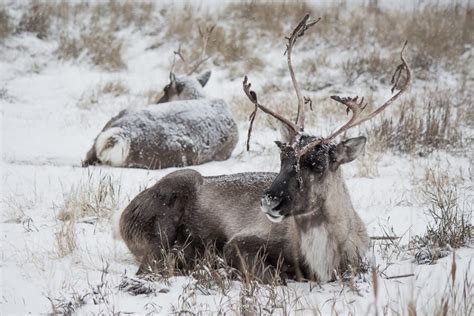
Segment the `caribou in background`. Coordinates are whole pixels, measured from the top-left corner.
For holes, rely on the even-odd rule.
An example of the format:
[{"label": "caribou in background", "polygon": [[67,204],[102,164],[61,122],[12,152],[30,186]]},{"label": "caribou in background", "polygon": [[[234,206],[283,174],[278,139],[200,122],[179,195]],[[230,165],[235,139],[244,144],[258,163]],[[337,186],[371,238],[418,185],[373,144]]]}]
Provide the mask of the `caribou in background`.
[{"label": "caribou in background", "polygon": [[212,74],[208,71],[198,76],[189,76],[177,77],[171,72],[170,81],[164,88],[163,95],[157,104],[150,105],[138,110],[132,109],[123,110],[116,116],[109,120],[97,137],[82,163],[83,167],[99,164],[104,164],[116,167],[130,167],[150,169],[158,169],[170,167],[180,167],[199,164],[215,160],[225,160],[229,158],[238,140],[238,131],[237,126],[227,105],[222,99],[206,99],[203,89]]}]

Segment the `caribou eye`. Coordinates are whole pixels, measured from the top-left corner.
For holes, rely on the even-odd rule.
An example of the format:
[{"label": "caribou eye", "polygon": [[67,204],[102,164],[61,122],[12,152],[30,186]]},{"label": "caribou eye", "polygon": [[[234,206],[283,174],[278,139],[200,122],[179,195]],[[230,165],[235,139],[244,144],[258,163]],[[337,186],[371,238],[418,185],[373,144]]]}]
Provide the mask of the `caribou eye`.
[{"label": "caribou eye", "polygon": [[315,165],[313,168],[313,171],[317,173],[323,173],[325,169],[323,166],[319,165]]},{"label": "caribou eye", "polygon": [[165,93],[168,92],[168,91],[170,87],[169,83],[168,85],[165,86],[163,90],[164,90]]}]

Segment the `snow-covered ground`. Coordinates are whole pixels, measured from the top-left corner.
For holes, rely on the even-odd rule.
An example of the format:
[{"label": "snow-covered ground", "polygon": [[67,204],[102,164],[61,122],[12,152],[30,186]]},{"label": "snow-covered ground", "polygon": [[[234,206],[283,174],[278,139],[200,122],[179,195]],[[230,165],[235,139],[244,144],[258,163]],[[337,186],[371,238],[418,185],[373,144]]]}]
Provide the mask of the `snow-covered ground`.
[{"label": "snow-covered ground", "polygon": [[[138,266],[122,241],[113,237],[114,223],[121,211],[136,194],[176,168],[157,170],[130,169],[101,166],[81,168],[81,162],[97,134],[106,122],[122,109],[146,106],[148,90],[161,90],[167,82],[172,50],[177,48],[177,42],[167,42],[155,49],[149,49],[165,32],[150,33],[127,28],[117,32],[124,41],[122,53],[127,69],[111,72],[101,70],[83,56],[74,61],[63,61],[56,58],[57,40],[53,38],[39,39],[33,33],[21,32],[0,40],[1,153],[1,280],[0,307],[2,314],[51,313],[54,305],[64,311],[74,307],[78,313],[170,313],[184,311],[203,314],[222,312],[239,313],[243,290],[240,283],[234,281],[225,296],[220,290],[201,291],[192,277],[175,277],[152,284],[154,294],[133,296],[117,288],[124,276],[133,277]],[[379,268],[375,284],[371,274],[360,277],[352,287],[342,281],[321,285],[293,282],[281,287],[261,287],[256,295],[262,308],[258,312],[343,314],[390,313],[411,314],[411,309],[428,316],[449,300],[449,307],[467,304],[473,309],[474,251],[472,245],[455,250],[431,265],[420,265],[415,262],[412,250],[405,250],[410,238],[424,233],[432,219],[427,213],[430,205],[421,192],[426,183],[427,169],[449,176],[448,184],[456,184],[459,202],[468,213],[472,213],[474,198],[472,189],[473,165],[472,148],[460,153],[437,150],[426,156],[402,155],[392,151],[368,153],[343,168],[355,208],[365,223],[371,236],[395,235],[402,238],[393,247],[386,247],[384,241],[373,241],[367,257],[371,265]],[[279,171],[279,153],[273,141],[279,138],[278,131],[256,121],[250,152],[244,151],[248,122],[242,119],[239,123],[240,140],[230,159],[191,167],[206,176],[251,171]],[[265,55],[265,72],[242,73],[233,81],[224,66],[208,66],[213,72],[205,91],[210,96],[229,101],[242,95],[241,78],[247,73],[258,90],[272,76],[272,82],[289,83],[281,46],[274,45]],[[80,207],[72,202],[101,204],[109,215],[76,219],[73,225],[67,226],[58,218],[67,208]],[[346,89],[339,72],[328,74],[338,91],[348,94],[368,92],[379,102],[388,95],[388,85],[379,83],[363,85]],[[455,87],[461,83],[456,71],[436,73],[438,84]],[[100,91],[105,84],[118,81],[127,88],[125,92],[115,94]],[[418,80],[414,83],[411,93],[423,94],[427,87],[436,88],[436,82]],[[13,17],[19,17],[25,7],[8,1],[5,6]],[[322,127],[311,126],[310,130],[327,131],[337,126],[330,118]],[[103,202],[96,192],[105,184],[112,186]],[[64,234],[72,236],[73,250],[64,252]],[[329,96],[330,88],[312,94],[317,97]],[[329,59],[346,58],[350,52],[343,51]],[[472,65],[472,46],[464,58]],[[472,88],[472,67],[467,88]],[[472,135],[472,131],[466,127],[465,135]],[[315,52],[305,51],[307,57]]]}]

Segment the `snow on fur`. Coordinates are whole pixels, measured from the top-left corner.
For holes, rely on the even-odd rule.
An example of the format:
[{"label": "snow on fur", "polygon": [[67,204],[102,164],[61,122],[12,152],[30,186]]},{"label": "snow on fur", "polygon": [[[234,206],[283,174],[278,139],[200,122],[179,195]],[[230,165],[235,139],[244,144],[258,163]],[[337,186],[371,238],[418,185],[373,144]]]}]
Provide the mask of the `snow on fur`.
[{"label": "snow on fur", "polygon": [[160,104],[150,105],[140,110],[125,110],[109,121],[104,129],[97,138],[94,145],[97,156],[101,163],[119,167],[134,167],[156,169],[179,166],[195,165],[214,160],[223,160],[228,158],[232,152],[238,139],[237,127],[225,102],[220,99],[211,100],[207,99],[199,99],[197,100],[176,101]]}]

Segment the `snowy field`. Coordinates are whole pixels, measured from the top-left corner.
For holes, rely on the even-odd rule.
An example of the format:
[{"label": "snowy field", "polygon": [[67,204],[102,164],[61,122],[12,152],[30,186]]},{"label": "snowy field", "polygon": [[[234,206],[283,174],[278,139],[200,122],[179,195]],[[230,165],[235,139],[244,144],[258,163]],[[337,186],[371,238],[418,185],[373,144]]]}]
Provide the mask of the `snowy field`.
[{"label": "snowy field", "polygon": [[[472,1],[406,1],[395,7],[393,1],[339,2],[251,4],[204,2],[199,4],[134,2],[30,2],[0,1],[0,89],[1,121],[1,280],[0,307],[2,315],[59,312],[95,313],[274,314],[347,314],[468,315],[474,313],[474,255],[472,232],[474,158],[474,50]],[[258,112],[249,153],[245,149],[248,120],[252,107],[242,90],[242,78],[247,74],[262,102],[287,115],[294,115],[296,102],[284,56],[284,37],[307,11],[323,20],[297,44],[293,58],[304,93],[312,98],[314,110],[307,113],[309,132],[326,135],[346,119],[345,110],[328,98],[332,95],[365,95],[374,107],[390,96],[389,78],[396,66],[401,45],[408,38],[407,58],[415,77],[410,92],[380,117],[352,131],[350,135],[367,135],[369,143],[363,155],[343,168],[353,203],[373,239],[367,257],[369,272],[326,284],[289,282],[287,286],[255,284],[230,280],[222,276],[224,286],[211,277],[171,276],[148,282],[149,294],[132,295],[118,286],[126,279],[133,278],[138,266],[123,242],[114,233],[114,223],[132,197],[175,169],[149,170],[94,166],[81,168],[81,161],[104,124],[122,109],[144,107],[156,101],[167,82],[174,52],[180,44],[189,61],[200,54],[202,42],[199,32],[216,25],[206,52],[211,58],[199,69],[213,71],[205,90],[208,96],[226,100],[239,124],[239,142],[230,159],[191,167],[205,175],[279,170],[279,152],[273,141],[280,137],[276,123]],[[178,60],[175,70],[182,73],[185,68]]]}]

